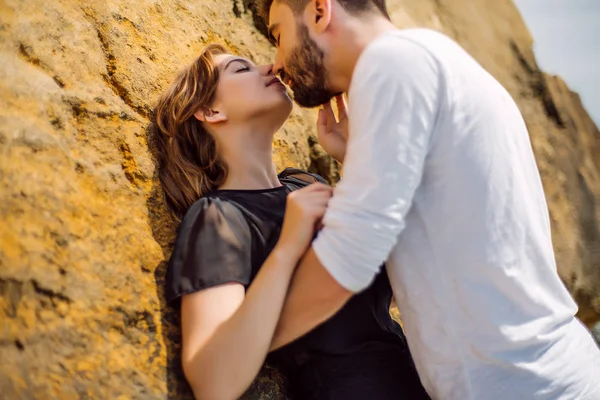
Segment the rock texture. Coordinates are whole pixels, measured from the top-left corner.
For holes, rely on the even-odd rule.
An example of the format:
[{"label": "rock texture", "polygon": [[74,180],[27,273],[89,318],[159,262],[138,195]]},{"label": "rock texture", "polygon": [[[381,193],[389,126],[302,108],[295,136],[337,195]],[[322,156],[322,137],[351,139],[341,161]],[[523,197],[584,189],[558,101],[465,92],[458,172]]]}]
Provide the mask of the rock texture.
[{"label": "rock texture", "polygon": [[[216,40],[259,63],[270,60],[274,51],[254,25],[250,1],[116,0],[71,1],[1,0],[0,5],[0,360],[0,392],[5,399],[191,399],[178,363],[179,338],[177,315],[163,304],[162,283],[175,228],[165,212],[146,141],[147,118],[154,99],[181,65],[191,60],[203,45]],[[508,88],[519,104],[529,127],[551,211],[555,249],[561,275],[581,306],[580,316],[591,326],[600,315],[600,134],[574,93],[559,79],[540,72],[532,52],[532,39],[512,1],[456,0],[393,0],[388,2],[394,21],[401,27],[422,26],[438,29],[455,38]],[[291,165],[313,169],[335,180],[338,172],[313,139],[314,113],[297,109],[275,140],[275,161],[279,167]],[[253,399],[286,398],[278,372],[266,368],[244,398]]]}]

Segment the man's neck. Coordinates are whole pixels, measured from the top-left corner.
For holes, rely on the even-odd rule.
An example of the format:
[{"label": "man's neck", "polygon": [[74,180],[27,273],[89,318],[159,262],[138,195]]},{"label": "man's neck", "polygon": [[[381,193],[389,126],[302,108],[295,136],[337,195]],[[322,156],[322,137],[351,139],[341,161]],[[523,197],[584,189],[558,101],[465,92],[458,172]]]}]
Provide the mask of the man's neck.
[{"label": "man's neck", "polygon": [[339,71],[337,86],[344,88],[344,92],[348,90],[350,86],[355,67],[362,53],[370,43],[383,34],[397,29],[391,22],[382,16],[368,14],[363,16],[349,19],[340,27],[339,32],[336,36],[339,39],[332,43],[330,59],[335,60],[333,66],[334,70]]}]

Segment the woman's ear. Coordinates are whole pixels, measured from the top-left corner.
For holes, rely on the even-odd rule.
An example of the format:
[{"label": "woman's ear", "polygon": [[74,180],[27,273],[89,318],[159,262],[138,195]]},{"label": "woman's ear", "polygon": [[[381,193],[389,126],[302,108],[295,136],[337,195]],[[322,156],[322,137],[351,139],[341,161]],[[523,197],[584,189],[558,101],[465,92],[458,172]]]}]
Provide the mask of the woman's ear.
[{"label": "woman's ear", "polygon": [[214,124],[227,121],[226,115],[222,112],[205,108],[202,108],[194,114],[195,118],[202,122],[211,123],[209,124]]}]

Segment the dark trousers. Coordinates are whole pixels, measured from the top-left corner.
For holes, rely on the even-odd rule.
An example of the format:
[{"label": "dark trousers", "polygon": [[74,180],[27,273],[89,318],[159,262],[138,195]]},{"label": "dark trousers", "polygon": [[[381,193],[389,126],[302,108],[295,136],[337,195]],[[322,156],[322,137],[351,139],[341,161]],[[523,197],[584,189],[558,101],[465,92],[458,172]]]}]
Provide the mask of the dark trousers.
[{"label": "dark trousers", "polygon": [[388,344],[376,343],[368,343],[363,347],[349,354],[337,355],[310,355],[303,364],[287,374],[290,393],[294,400],[430,400],[421,383],[411,358],[405,347]]}]

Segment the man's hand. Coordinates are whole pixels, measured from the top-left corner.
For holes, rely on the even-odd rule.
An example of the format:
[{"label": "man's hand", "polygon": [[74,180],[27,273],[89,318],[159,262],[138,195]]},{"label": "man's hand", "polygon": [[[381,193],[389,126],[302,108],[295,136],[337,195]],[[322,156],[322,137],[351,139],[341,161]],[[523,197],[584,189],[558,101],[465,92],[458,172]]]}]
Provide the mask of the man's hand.
[{"label": "man's hand", "polygon": [[326,152],[339,162],[343,162],[345,155],[348,136],[348,125],[347,106],[343,95],[339,95],[335,97],[338,110],[338,120],[336,121],[335,115],[331,103],[331,101],[323,106],[323,109],[319,109],[317,124],[318,139],[320,144]]}]

